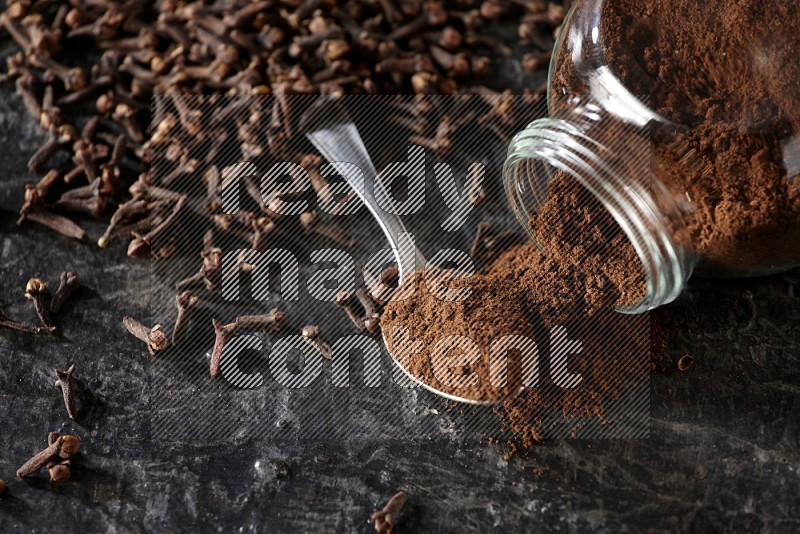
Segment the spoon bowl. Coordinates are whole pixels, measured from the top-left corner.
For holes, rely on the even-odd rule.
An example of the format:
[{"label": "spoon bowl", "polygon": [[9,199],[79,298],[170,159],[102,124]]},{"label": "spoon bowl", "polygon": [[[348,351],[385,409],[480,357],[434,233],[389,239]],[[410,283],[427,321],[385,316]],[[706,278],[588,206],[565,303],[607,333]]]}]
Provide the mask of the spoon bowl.
[{"label": "spoon bowl", "polygon": [[[399,284],[403,283],[412,273],[425,268],[427,261],[412,239],[408,239],[409,234],[399,217],[380,208],[376,200],[376,195],[390,195],[380,179],[354,122],[336,99],[323,97],[318,100],[305,111],[300,122],[301,129],[309,140],[326,160],[337,169],[367,208],[377,223],[390,244],[398,266]],[[394,362],[409,379],[434,394],[452,401],[476,405],[493,405],[506,399],[481,400],[463,397],[442,391],[422,381],[408,371],[391,351],[389,352]],[[370,178],[374,186],[370,189],[364,185]],[[388,348],[386,337],[382,334],[383,343]],[[353,171],[353,166],[360,170],[360,174]]]}]

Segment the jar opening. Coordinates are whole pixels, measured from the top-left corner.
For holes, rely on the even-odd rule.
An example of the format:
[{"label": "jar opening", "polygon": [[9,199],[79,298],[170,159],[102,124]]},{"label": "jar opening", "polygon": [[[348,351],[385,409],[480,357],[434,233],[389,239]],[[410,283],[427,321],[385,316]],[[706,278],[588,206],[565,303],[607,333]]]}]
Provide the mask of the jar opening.
[{"label": "jar opening", "polygon": [[[561,254],[558,247],[563,246],[564,258],[579,262],[581,254],[588,254],[587,245],[605,248],[593,251],[608,254],[607,273],[620,284],[620,300],[616,309],[624,313],[639,313],[674,300],[680,292],[693,267],[692,257],[667,227],[670,218],[664,216],[664,200],[668,195],[659,182],[629,174],[647,172],[649,162],[646,147],[601,143],[587,135],[583,129],[573,122],[557,119],[537,120],[512,140],[504,170],[504,181],[507,196],[516,216],[538,248],[548,255]],[[639,259],[638,263],[624,258],[626,246]],[[571,224],[565,219],[577,217],[586,224]],[[572,195],[572,199],[555,199],[558,195]],[[561,205],[557,210],[550,209],[554,202]],[[626,158],[614,158],[624,150]],[[561,184],[573,182],[571,190]],[[631,287],[625,287],[626,277],[631,281]],[[556,222],[560,212],[564,220]],[[583,235],[587,230],[595,235]]]}]

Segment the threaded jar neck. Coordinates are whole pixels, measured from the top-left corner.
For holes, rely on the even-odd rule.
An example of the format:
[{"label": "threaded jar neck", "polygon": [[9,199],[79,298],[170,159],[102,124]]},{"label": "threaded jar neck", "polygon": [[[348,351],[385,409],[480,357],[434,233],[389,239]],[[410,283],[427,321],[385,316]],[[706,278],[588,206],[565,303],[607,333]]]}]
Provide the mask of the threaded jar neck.
[{"label": "threaded jar neck", "polygon": [[696,258],[686,238],[687,232],[678,208],[666,187],[650,173],[650,147],[646,130],[638,126],[611,122],[599,107],[587,105],[573,107],[553,117],[536,120],[511,140],[503,171],[505,192],[516,216],[533,241],[541,248],[529,227],[529,219],[546,200],[549,182],[559,170],[573,177],[605,207],[630,241],[643,265],[647,286],[644,298],[638,303],[617,308],[622,313],[640,313],[673,301],[681,292],[692,272]]}]

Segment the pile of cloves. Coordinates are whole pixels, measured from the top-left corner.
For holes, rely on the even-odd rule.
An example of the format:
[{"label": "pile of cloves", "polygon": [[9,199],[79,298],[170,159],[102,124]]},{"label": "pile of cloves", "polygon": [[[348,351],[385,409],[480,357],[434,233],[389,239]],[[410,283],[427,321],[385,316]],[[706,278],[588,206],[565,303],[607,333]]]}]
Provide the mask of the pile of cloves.
[{"label": "pile of cloves", "polygon": [[[277,196],[266,206],[254,178],[233,162],[291,157],[307,168],[312,187],[324,202],[334,202],[333,216],[350,198],[322,198],[330,188],[318,170],[323,160],[309,149],[298,153],[292,141],[300,137],[293,95],[473,94],[483,105],[460,108],[398,97],[391,105],[391,122],[407,131],[410,140],[444,157],[452,151],[457,133],[472,125],[505,140],[525,123],[543,94],[543,86],[515,95],[478,84],[499,65],[490,58],[518,56],[525,70],[544,70],[565,11],[563,3],[546,0],[409,0],[349,0],[343,3],[321,0],[142,2],[135,0],[74,0],[65,5],[44,0],[11,0],[0,16],[0,24],[21,50],[7,57],[4,81],[13,82],[24,105],[48,133],[48,140],[29,158],[29,170],[44,174],[38,182],[27,185],[18,223],[34,221],[72,238],[85,239],[85,230],[67,215],[101,217],[114,208],[108,227],[96,242],[104,248],[115,239],[129,240],[128,256],[165,258],[175,253],[185,237],[180,234],[182,218],[200,215],[208,224],[198,272],[177,283],[177,290],[219,290],[223,249],[214,241],[238,240],[261,252],[284,224],[350,248],[356,243],[344,230],[313,208],[297,217],[284,217],[278,208],[292,196]],[[185,335],[189,309],[197,305],[197,297],[178,294],[178,317],[171,340],[159,325],[150,328],[128,317],[124,324],[154,354],[180,342]],[[352,294],[340,294],[336,301],[359,330],[378,335],[382,302],[361,288]],[[222,212],[222,188],[232,178],[243,179],[252,206],[232,215]],[[26,295],[33,301],[43,326],[29,328],[37,333],[54,329],[47,308],[41,305],[44,286],[32,280]],[[199,205],[181,185],[197,175],[203,178],[206,198]],[[478,204],[487,195],[477,174],[467,184],[470,200]],[[518,23],[518,38],[507,40],[497,24]],[[238,265],[245,274],[254,266],[243,256]],[[123,185],[138,172],[125,201]],[[25,327],[0,317],[0,326]],[[71,124],[66,117],[85,116],[81,124]],[[222,164],[221,154],[226,154],[232,165]],[[85,52],[77,56],[68,52],[76,47]],[[228,324],[215,329],[218,339]]]},{"label": "pile of cloves", "polygon": [[[178,129],[194,138],[193,144],[203,148],[204,158],[194,157],[191,146],[170,145],[170,158],[175,167],[155,184],[146,176],[140,183],[165,187],[181,175],[214,173],[210,164],[220,147],[208,147],[207,139],[237,138],[244,162],[295,136],[288,99],[293,95],[322,94],[451,94],[470,91],[496,100],[500,93],[475,85],[496,67],[491,58],[512,55],[514,45],[525,69],[543,70],[566,8],[561,3],[544,0],[405,0],[349,0],[344,3],[316,0],[148,2],[121,0],[54,2],[47,0],[10,0],[0,16],[0,27],[16,42],[20,51],[5,58],[6,70],[0,78],[14,85],[26,108],[49,134],[48,140],[28,161],[31,171],[44,173],[41,181],[27,185],[19,222],[32,221],[79,240],[86,232],[66,214],[101,217],[113,206],[122,176],[152,163],[157,146],[175,140]],[[152,251],[151,242],[180,208],[180,200],[151,191],[146,201],[136,198],[119,206],[108,231],[98,242],[103,247],[116,235],[132,238],[129,254],[170,254],[170,247]],[[411,123],[416,141],[436,150],[447,150],[452,125],[438,125],[442,118]],[[224,126],[251,104],[234,96],[272,95],[271,109],[247,109],[248,120],[239,121],[233,134],[224,132]],[[494,105],[476,120],[490,129],[498,129],[511,119],[512,110]],[[204,95],[220,102],[213,113],[204,113],[192,105],[191,95]],[[517,22],[519,38],[504,42],[497,26]],[[171,110],[156,109],[150,121],[152,95],[167,95]],[[266,119],[273,125],[265,139],[250,135],[254,127]],[[69,123],[68,117],[85,116],[89,107],[95,112],[81,125]],[[542,96],[542,87],[526,93],[531,100]]]}]

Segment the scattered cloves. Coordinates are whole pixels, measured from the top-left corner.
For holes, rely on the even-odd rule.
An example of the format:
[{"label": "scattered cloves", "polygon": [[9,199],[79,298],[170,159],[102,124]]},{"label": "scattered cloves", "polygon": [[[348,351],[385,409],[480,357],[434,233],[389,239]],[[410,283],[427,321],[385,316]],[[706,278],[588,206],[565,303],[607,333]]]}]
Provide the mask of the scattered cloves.
[{"label": "scattered cloves", "polygon": [[54,330],[46,327],[40,327],[34,326],[11,319],[0,314],[0,329],[4,328],[21,332],[33,334],[52,333]]},{"label": "scattered cloves", "polygon": [[[134,199],[121,205],[98,243],[103,248],[115,235],[133,238],[127,252],[132,256],[168,254],[175,246],[172,235],[161,249],[152,243],[173,224],[186,200],[159,194],[178,194],[166,188],[171,180],[207,169],[208,211],[221,216],[220,171],[212,164],[233,140],[243,153],[261,154],[287,146],[297,128],[288,94],[309,93],[362,93],[405,92],[450,94],[461,88],[461,76],[485,74],[492,65],[490,50],[504,55],[509,49],[500,39],[481,32],[485,20],[520,19],[520,38],[544,50],[538,43],[550,40],[550,28],[564,20],[565,7],[538,0],[456,0],[451,4],[436,0],[352,0],[338,6],[327,0],[264,0],[244,4],[160,3],[89,1],[54,7],[51,0],[11,2],[0,23],[22,51],[7,58],[5,79],[14,82],[26,108],[52,136],[29,161],[31,169],[42,169],[59,150],[70,154],[70,167],[51,171],[38,185],[27,186],[18,224],[30,219],[69,237],[84,239],[85,233],[79,225],[50,209],[99,215],[115,195],[115,185],[122,180],[124,158],[149,165],[167,145],[171,171],[131,188]],[[189,102],[191,93],[239,96],[273,93],[275,128],[260,138],[257,127],[270,118],[268,112],[240,102],[211,115]],[[29,326],[0,316],[0,327],[35,333],[54,330],[47,312],[57,313],[78,282],[76,274],[66,272],[47,310],[42,287],[32,288],[29,295],[45,328]],[[380,304],[362,290],[336,298],[358,329],[378,333]],[[256,202],[269,216],[253,213],[232,224],[258,250],[263,250],[280,221],[255,195]],[[419,116],[407,120],[421,125],[417,135],[441,155],[452,147],[454,126],[436,116]],[[205,247],[200,272],[178,284],[179,289],[199,282],[211,291],[220,287],[222,249]],[[301,227],[350,248],[355,240],[314,210],[300,215]],[[125,327],[148,345],[151,355],[171,344],[159,325],[151,329],[126,316]],[[101,56],[95,65],[60,63],[56,52],[78,44],[71,39],[80,39]],[[79,138],[64,120],[72,115],[68,106],[91,98],[99,114],[87,122]],[[178,295],[178,314],[171,343],[183,340],[197,297],[187,292]],[[354,193],[333,203],[333,191],[315,168],[310,177],[318,197],[340,209]],[[268,315],[238,317],[231,329],[277,327],[282,320]],[[162,109],[150,130],[144,127],[152,93],[161,92],[176,110]],[[48,186],[58,181],[74,187],[53,203],[45,202]],[[491,119],[476,123],[488,129],[509,128],[508,114],[492,113]],[[523,55],[524,68],[544,68],[546,51]],[[480,244],[486,254],[496,251],[501,236],[487,235]],[[469,185],[467,193],[473,203],[481,202],[486,193],[482,187]],[[64,465],[54,465],[55,478],[63,476]],[[206,155],[196,153],[207,148],[209,137],[215,138]],[[445,123],[435,131],[424,126]],[[77,184],[85,177],[89,185]]]}]

